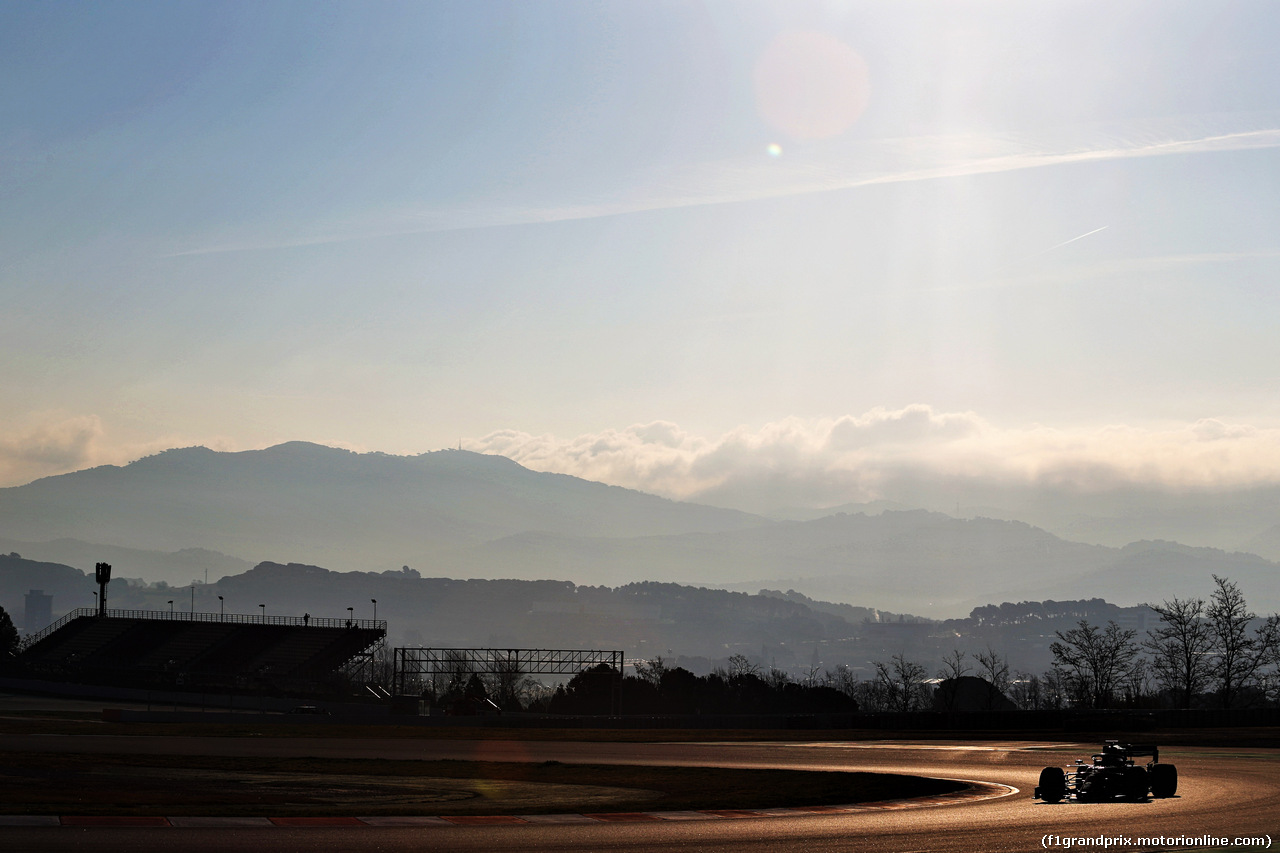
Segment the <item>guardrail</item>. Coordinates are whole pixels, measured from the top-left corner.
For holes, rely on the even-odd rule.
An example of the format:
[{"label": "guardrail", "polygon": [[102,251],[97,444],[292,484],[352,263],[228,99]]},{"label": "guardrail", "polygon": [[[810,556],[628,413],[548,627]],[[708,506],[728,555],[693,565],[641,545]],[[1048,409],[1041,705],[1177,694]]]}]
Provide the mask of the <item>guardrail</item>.
[{"label": "guardrail", "polygon": [[[115,618],[229,624],[262,624],[301,627],[381,629],[386,632],[387,620],[349,619],[321,617],[269,616],[250,614],[108,609],[102,615],[108,618]],[[77,618],[99,616],[95,608],[76,608],[45,628],[22,639],[19,644],[19,654],[62,627]]]}]

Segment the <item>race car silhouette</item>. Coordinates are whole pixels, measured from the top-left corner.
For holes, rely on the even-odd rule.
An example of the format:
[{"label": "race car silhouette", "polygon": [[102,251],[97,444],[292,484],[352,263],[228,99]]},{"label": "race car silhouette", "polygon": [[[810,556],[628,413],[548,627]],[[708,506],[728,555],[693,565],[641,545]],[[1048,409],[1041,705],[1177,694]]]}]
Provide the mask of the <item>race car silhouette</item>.
[{"label": "race car silhouette", "polygon": [[[1073,798],[1078,801],[1102,801],[1119,799],[1133,801],[1145,800],[1149,797],[1162,798],[1172,797],[1176,793],[1178,780],[1176,766],[1159,762],[1158,746],[1148,744],[1122,744],[1114,739],[1104,743],[1102,752],[1092,755],[1092,764],[1079,760],[1065,771],[1059,767],[1045,767],[1040,774],[1034,797],[1049,803],[1056,803]],[[1151,760],[1144,765],[1134,763],[1134,756],[1150,756]]]}]

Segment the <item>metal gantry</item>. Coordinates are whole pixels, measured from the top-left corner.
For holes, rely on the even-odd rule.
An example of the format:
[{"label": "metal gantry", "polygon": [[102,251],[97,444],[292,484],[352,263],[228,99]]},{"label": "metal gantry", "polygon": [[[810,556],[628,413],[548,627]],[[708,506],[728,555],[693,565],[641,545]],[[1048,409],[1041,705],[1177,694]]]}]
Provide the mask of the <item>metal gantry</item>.
[{"label": "metal gantry", "polygon": [[441,683],[472,675],[509,677],[519,675],[575,675],[604,664],[613,670],[612,706],[617,714],[624,654],[619,650],[582,650],[398,647],[393,650],[393,683],[397,695],[418,694],[426,687],[437,693]]}]

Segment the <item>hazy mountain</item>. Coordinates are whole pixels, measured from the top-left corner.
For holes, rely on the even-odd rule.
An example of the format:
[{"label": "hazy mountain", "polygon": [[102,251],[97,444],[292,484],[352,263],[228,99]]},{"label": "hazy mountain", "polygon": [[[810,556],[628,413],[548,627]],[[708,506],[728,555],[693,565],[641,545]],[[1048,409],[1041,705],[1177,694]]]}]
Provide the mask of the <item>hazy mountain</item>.
[{"label": "hazy mountain", "polygon": [[839,512],[873,514],[888,510],[926,509],[960,518],[984,518],[1019,521],[1041,528],[1070,541],[1119,547],[1138,541],[1173,541],[1192,546],[1252,552],[1273,560],[1280,559],[1280,487],[1268,486],[1224,488],[1220,490],[1169,490],[1124,486],[1084,493],[1068,488],[985,485],[952,480],[910,492],[898,498],[817,510],[802,508],[769,508],[766,513],[771,519],[810,520]]},{"label": "hazy mountain", "polygon": [[30,559],[57,563],[78,567],[91,573],[97,562],[107,562],[120,569],[115,576],[144,579],[150,582],[161,581],[178,587],[195,581],[203,582],[214,581],[221,577],[246,571],[253,566],[250,562],[205,549],[189,548],[174,552],[150,551],[88,542],[72,539],[60,539],[47,542],[34,542],[0,538],[0,553],[18,553]]},{"label": "hazy mountain", "polygon": [[814,598],[946,618],[991,601],[1047,598],[1088,598],[1103,595],[1123,605],[1203,593],[1213,572],[1236,579],[1260,608],[1280,609],[1280,587],[1274,582],[1280,567],[1254,555],[1143,543],[1123,549],[1069,542],[1025,523],[984,519],[956,519],[936,513],[915,511],[862,515],[836,515],[808,522],[790,522],[732,532],[612,540],[529,533],[501,539],[455,555],[454,572],[530,579],[555,575],[619,585],[638,578],[702,585],[752,592],[765,588],[794,590]]},{"label": "hazy mountain", "polygon": [[1268,528],[1258,535],[1247,540],[1240,545],[1243,550],[1274,560],[1280,560],[1280,522]]},{"label": "hazy mountain", "polygon": [[780,521],[809,521],[840,514],[861,514],[871,516],[888,511],[908,511],[921,508],[893,501],[881,500],[872,502],[852,503],[820,509],[798,507],[786,507],[773,510],[768,513],[768,517]]},{"label": "hazy mountain", "polygon": [[1206,548],[1195,548],[1168,541],[1143,541],[1125,546],[1103,567],[1052,583],[1029,584],[1011,592],[1014,598],[1046,598],[1065,599],[1100,597],[1119,605],[1156,604],[1171,597],[1208,599],[1214,590],[1212,574],[1228,577],[1237,583],[1253,608],[1268,612],[1280,610],[1280,565],[1253,554]]},{"label": "hazy mountain", "polygon": [[981,500],[964,500],[956,514],[967,517],[980,516],[1023,521],[1050,531],[1066,539],[1120,547],[1138,541],[1174,541],[1193,546],[1248,551],[1273,559],[1280,559],[1280,487],[1233,488],[1219,492],[1176,492],[1128,487],[1084,495],[1050,489],[983,495]]},{"label": "hazy mountain", "polygon": [[93,606],[95,600],[93,594],[96,589],[91,571],[88,575],[77,569],[56,563],[26,559],[16,554],[0,553],[0,606],[7,612],[22,633],[43,629],[44,625],[29,626],[25,624],[25,596],[29,591],[38,590],[53,597],[54,619],[73,608]]},{"label": "hazy mountain", "polygon": [[938,616],[952,615],[982,593],[1024,583],[1032,577],[1043,581],[1080,573],[1106,563],[1110,549],[1067,542],[1022,523],[985,520],[957,520],[939,514],[918,512],[884,512],[878,516],[837,515],[806,522],[790,522],[729,533],[707,533],[608,541],[543,535],[514,537],[487,544],[464,556],[478,561],[464,564],[471,571],[483,564],[499,575],[524,577],[550,566],[559,566],[566,577],[584,577],[589,570],[598,582],[622,583],[635,578],[705,584],[746,591],[782,587],[830,600]]},{"label": "hazy mountain", "polygon": [[563,475],[533,472],[503,457],[448,450],[409,457],[346,451],[295,441],[256,452],[222,453],[198,447],[166,451],[122,467],[104,466],[0,490],[0,536],[27,541],[74,539],[133,549],[171,551],[196,547],[257,560],[265,558],[317,562],[345,569],[408,564],[423,566],[444,562],[453,550],[526,531],[610,537],[735,530],[769,522],[745,513],[678,502]]},{"label": "hazy mountain", "polygon": [[117,577],[141,577],[181,587],[210,569],[210,579],[242,571],[244,557],[272,557],[279,564],[318,564],[341,570],[411,568],[430,576],[539,580],[559,577],[581,584],[624,585],[640,581],[672,582],[754,592],[763,588],[792,590],[815,599],[947,619],[991,601],[1105,597],[1123,605],[1207,593],[1211,572],[1237,580],[1258,610],[1280,609],[1277,565],[1254,555],[1148,541],[1120,548],[1069,541],[1025,522],[984,518],[961,519],[921,510],[829,515],[811,520],[777,522],[744,513],[683,503],[561,475],[532,472],[505,458],[452,450],[409,457],[355,453],[296,442],[260,451],[222,454],[202,448],[168,451],[123,467],[95,468],[0,491],[0,548],[89,568],[100,559],[114,563]]}]

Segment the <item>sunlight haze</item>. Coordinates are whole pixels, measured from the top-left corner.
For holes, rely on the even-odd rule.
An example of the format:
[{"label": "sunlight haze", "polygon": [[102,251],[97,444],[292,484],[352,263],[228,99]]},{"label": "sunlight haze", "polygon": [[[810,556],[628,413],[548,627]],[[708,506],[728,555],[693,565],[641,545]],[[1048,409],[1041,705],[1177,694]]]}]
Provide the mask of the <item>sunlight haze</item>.
[{"label": "sunlight haze", "polygon": [[455,447],[508,456],[525,466],[758,513],[891,499],[953,512],[1035,489],[1178,494],[1280,486],[1280,86],[1280,6],[1270,2],[1064,2],[220,3],[3,3],[0,18],[0,487],[189,445],[236,451],[296,440],[402,455]]}]

